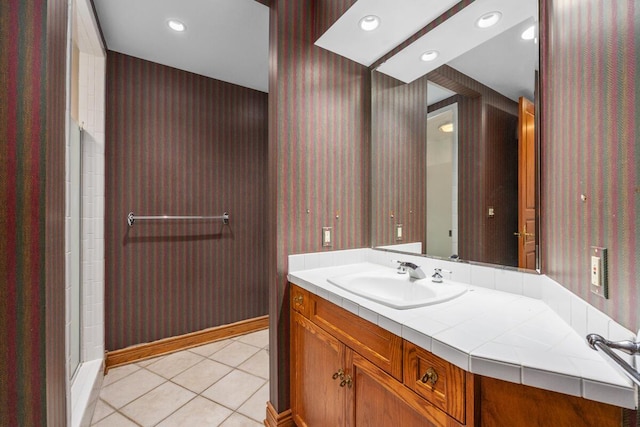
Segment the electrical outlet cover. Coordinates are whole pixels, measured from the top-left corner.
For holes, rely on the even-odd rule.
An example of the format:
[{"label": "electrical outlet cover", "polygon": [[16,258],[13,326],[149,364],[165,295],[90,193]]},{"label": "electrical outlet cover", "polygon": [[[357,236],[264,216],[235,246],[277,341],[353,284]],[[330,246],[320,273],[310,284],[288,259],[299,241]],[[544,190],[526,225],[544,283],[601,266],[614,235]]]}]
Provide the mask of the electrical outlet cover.
[{"label": "electrical outlet cover", "polygon": [[[603,298],[609,299],[608,277],[607,248],[592,246],[590,250],[589,262],[590,284],[590,288],[591,292]],[[594,274],[593,269],[595,267],[599,270],[597,276],[600,276],[595,281],[592,279]],[[594,265],[594,258],[596,261],[596,265]],[[598,286],[597,282],[600,282]]]}]

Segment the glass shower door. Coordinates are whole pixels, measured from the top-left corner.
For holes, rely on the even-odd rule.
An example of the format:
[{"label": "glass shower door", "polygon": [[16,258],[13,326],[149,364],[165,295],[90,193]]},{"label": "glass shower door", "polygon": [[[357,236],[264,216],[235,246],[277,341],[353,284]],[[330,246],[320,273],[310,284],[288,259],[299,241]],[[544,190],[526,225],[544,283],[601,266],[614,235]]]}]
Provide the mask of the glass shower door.
[{"label": "glass shower door", "polygon": [[69,173],[69,207],[70,244],[67,255],[70,258],[66,266],[70,269],[70,323],[69,327],[70,353],[70,364],[69,375],[73,378],[81,361],[81,330],[82,326],[81,315],[81,265],[82,259],[81,252],[82,248],[81,235],[81,200],[82,196],[81,185],[82,174],[81,169],[81,153],[82,129],[72,118],[70,122]]}]

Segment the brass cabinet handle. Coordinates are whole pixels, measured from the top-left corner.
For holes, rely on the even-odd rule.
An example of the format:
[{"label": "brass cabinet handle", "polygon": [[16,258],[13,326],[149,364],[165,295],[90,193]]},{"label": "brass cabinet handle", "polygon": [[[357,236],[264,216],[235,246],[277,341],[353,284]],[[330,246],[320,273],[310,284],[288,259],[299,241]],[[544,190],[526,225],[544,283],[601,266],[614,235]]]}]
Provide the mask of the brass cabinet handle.
[{"label": "brass cabinet handle", "polygon": [[352,379],[350,375],[348,375],[341,381],[340,386],[341,387],[349,386],[347,387],[350,388],[352,387]]},{"label": "brass cabinet handle", "polygon": [[438,375],[434,368],[430,367],[426,372],[422,378],[421,381],[426,384],[428,381],[432,386],[435,385],[438,380]]},{"label": "brass cabinet handle", "polygon": [[340,378],[342,381],[344,378],[344,373],[343,369],[339,369],[338,371],[333,374],[332,378],[335,380],[338,378]]},{"label": "brass cabinet handle", "polygon": [[294,296],[293,299],[294,303],[298,304],[302,304],[303,302],[303,296],[301,295],[296,295],[298,296]]}]

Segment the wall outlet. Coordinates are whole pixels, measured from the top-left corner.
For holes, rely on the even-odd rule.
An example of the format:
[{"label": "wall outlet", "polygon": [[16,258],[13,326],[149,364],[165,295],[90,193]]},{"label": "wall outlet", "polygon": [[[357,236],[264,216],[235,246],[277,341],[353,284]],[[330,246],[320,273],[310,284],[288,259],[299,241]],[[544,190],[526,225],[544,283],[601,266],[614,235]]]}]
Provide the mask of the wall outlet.
[{"label": "wall outlet", "polygon": [[332,245],[332,227],[322,227],[322,246],[325,247],[331,247]]},{"label": "wall outlet", "polygon": [[605,248],[592,246],[590,250],[590,288],[591,292],[608,300],[608,277],[607,254],[607,249]]},{"label": "wall outlet", "polygon": [[396,224],[395,227],[395,240],[398,241],[402,241],[403,239],[403,225],[401,224]]}]

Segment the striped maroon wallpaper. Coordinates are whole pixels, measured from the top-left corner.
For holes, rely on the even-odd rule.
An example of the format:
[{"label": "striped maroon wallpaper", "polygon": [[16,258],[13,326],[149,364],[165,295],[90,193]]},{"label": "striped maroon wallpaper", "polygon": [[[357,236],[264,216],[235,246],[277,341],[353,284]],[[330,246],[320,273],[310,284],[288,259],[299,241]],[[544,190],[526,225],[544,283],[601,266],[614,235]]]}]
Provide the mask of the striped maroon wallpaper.
[{"label": "striped maroon wallpaper", "polygon": [[318,0],[312,4],[314,21],[314,32],[313,37],[315,41],[317,39],[326,31],[357,1],[355,0]]},{"label": "striped maroon wallpaper", "polygon": [[40,362],[46,364],[46,383],[47,425],[52,426],[65,425],[67,420],[66,377],[66,314],[65,235],[64,228],[66,211],[66,138],[65,134],[66,122],[66,72],[68,3],[63,0],[48,0],[47,5],[47,27],[46,128],[46,147],[42,149],[46,154],[46,163],[41,156],[41,170],[46,170],[46,192],[45,199],[46,219],[39,218],[46,228],[45,237],[45,274],[40,278],[46,289],[46,303],[46,352],[40,355]]},{"label": "striped maroon wallpaper", "polygon": [[[269,274],[270,300],[271,401],[278,412],[289,408],[288,321],[287,254],[342,249],[369,246],[369,163],[370,73],[367,68],[314,46],[313,28],[315,14],[331,15],[325,8],[341,8],[338,1],[297,1],[273,0],[271,7],[270,35],[269,152],[269,225],[269,263],[274,262]],[[321,247],[321,230],[323,226],[334,226],[333,248]]]},{"label": "striped maroon wallpaper", "polygon": [[[545,20],[548,33],[543,35],[542,110],[543,149],[542,154],[542,245],[543,269],[551,277],[634,332],[640,325],[640,98],[638,87],[640,80],[640,6],[637,1],[625,0],[606,2],[594,0],[548,0],[545,4]],[[591,245],[608,247],[610,298],[606,300],[594,296],[588,291],[590,263],[589,250]],[[586,195],[587,201],[581,201],[581,195]]]},{"label": "striped maroon wallpaper", "polygon": [[[267,94],[109,51],[107,61],[105,216],[105,284],[106,350],[113,350],[267,314],[266,215],[267,189]],[[220,215],[227,210],[230,215],[230,224],[224,227],[220,221],[140,221],[129,229],[125,216],[131,211],[139,215]]]},{"label": "striped maroon wallpaper", "polygon": [[[428,74],[428,79],[460,94],[431,106],[428,111],[434,111],[454,102],[458,102],[458,139],[459,181],[458,192],[459,232],[459,256],[463,259],[505,265],[517,266],[517,239],[512,235],[517,229],[517,141],[515,132],[517,125],[517,104],[473,79],[448,66],[443,66]],[[495,207],[496,216],[489,219],[487,212],[489,206]]]},{"label": "striped maroon wallpaper", "polygon": [[0,4],[0,99],[0,204],[3,210],[0,221],[0,274],[3,280],[0,289],[0,337],[0,426],[66,425],[65,373],[64,274],[64,230],[65,112],[66,2],[57,0],[25,2],[10,0]]},{"label": "striped maroon wallpaper", "polygon": [[[406,85],[391,77],[373,70],[371,77],[371,211],[371,241],[374,246],[388,245],[407,242],[422,242],[425,248],[426,218],[426,160],[427,76]],[[395,224],[403,224],[403,240],[399,242],[395,240]]]}]

